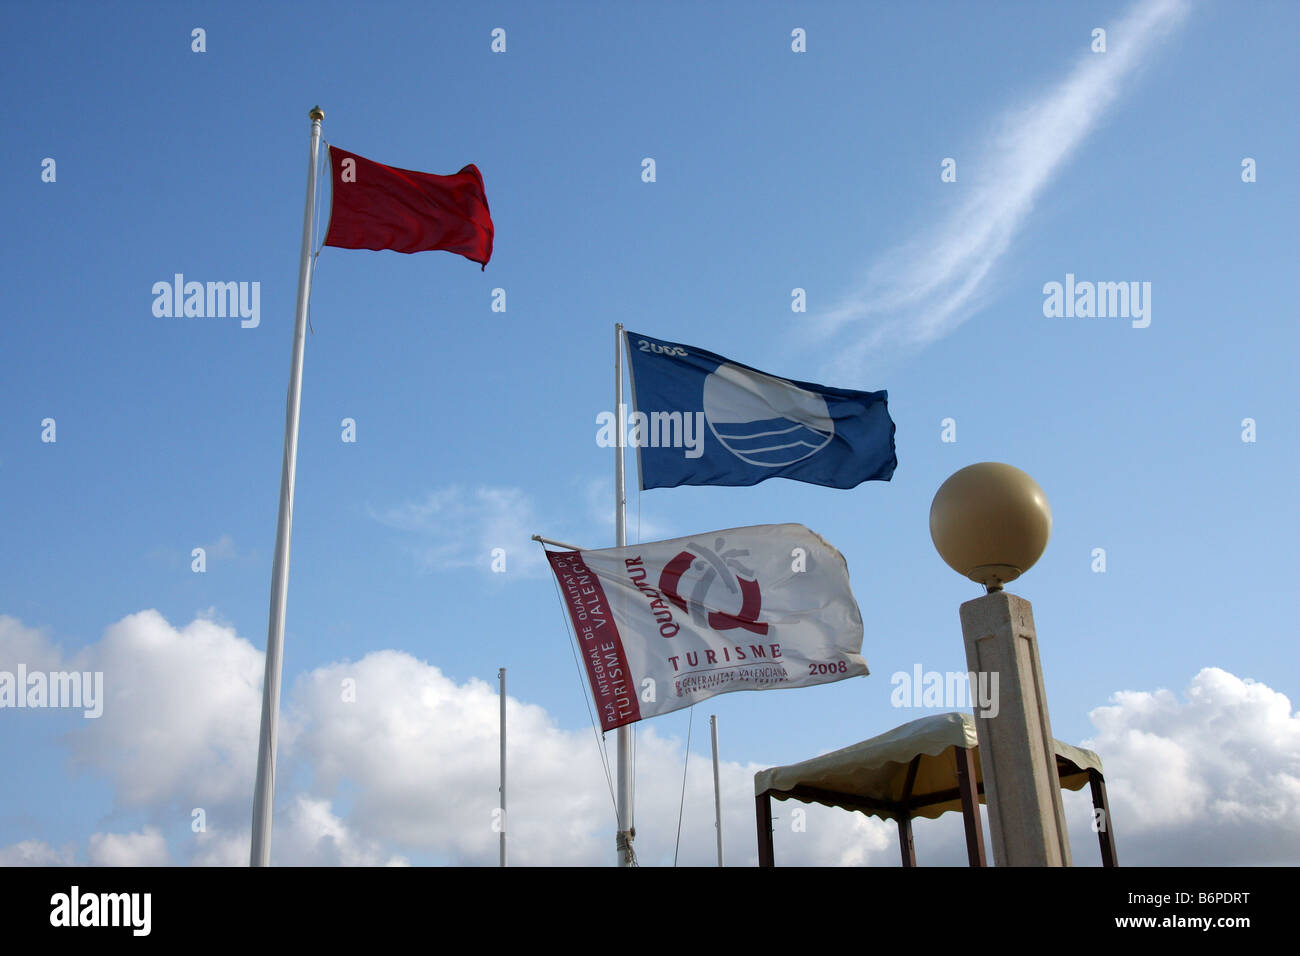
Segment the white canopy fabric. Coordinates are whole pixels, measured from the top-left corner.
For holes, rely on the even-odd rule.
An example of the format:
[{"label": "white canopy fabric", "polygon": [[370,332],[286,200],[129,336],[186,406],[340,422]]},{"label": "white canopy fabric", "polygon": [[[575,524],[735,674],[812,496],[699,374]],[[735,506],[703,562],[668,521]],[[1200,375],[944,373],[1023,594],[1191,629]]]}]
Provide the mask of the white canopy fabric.
[{"label": "white canopy fabric", "polygon": [[[908,817],[936,818],[946,811],[962,809],[958,793],[955,746],[974,750],[977,783],[982,780],[974,715],[955,711],[912,721],[871,739],[795,764],[763,770],[755,775],[755,796],[767,794],[780,800],[791,799],[860,811],[887,819],[897,820],[911,761],[921,755],[908,805]],[[1076,791],[1089,783],[1088,769],[1103,770],[1098,754],[1054,740],[1061,787]]]}]

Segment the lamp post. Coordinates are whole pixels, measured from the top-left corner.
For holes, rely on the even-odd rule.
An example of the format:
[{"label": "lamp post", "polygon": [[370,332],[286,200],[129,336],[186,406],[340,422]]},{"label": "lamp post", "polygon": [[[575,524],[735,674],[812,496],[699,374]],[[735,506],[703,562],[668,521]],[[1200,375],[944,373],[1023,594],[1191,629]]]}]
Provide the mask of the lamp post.
[{"label": "lamp post", "polygon": [[975,719],[994,860],[997,866],[1069,866],[1071,859],[1051,726],[1030,602],[1002,590],[1003,585],[1018,578],[1038,561],[1051,535],[1052,517],[1045,493],[1027,473],[1004,463],[984,462],[958,470],[937,490],[930,509],[930,531],[935,548],[950,567],[987,588],[985,596],[961,604],[960,613],[967,660],[973,683],[979,673],[998,673],[999,701],[983,715],[977,709]]}]

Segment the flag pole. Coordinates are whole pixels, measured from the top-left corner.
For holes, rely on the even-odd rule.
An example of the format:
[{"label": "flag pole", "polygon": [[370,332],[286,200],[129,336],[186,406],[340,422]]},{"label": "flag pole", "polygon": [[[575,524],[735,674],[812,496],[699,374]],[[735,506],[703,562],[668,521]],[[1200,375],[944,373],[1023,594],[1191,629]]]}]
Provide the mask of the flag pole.
[{"label": "flag pole", "polygon": [[[626,724],[617,728],[617,823],[616,846],[618,865],[622,867],[633,865],[634,855],[632,845],[635,835],[632,813],[633,785],[630,746],[631,728]],[[615,367],[615,411],[618,435],[616,443],[615,487],[615,513],[616,547],[626,546],[626,502],[624,458],[625,428],[623,397],[623,343],[624,331],[621,323],[615,323],[616,362]]]},{"label": "flag pole", "polygon": [[553,539],[547,538],[538,534],[533,534],[530,539],[545,544],[553,545],[557,547],[572,551],[577,551],[588,550],[581,547]]},{"label": "flag pole", "polygon": [[499,867],[507,867],[506,828],[506,667],[499,668],[500,726],[500,788],[501,828],[499,836]]},{"label": "flag pole", "polygon": [[715,825],[717,832],[717,850],[718,866],[723,867],[723,847],[720,802],[719,768],[717,720],[716,715],[710,715],[710,721],[712,745],[713,775],[715,798]]},{"label": "flag pole", "polygon": [[291,367],[287,398],[286,418],[276,540],[272,574],[257,772],[253,808],[250,866],[268,866],[270,862],[270,844],[276,753],[277,725],[281,683],[283,640],[289,568],[290,544],[299,424],[302,367],[311,280],[310,262],[314,235],[314,205],[323,112],[317,105],[311,111],[310,153],[304,222],[302,237]]}]

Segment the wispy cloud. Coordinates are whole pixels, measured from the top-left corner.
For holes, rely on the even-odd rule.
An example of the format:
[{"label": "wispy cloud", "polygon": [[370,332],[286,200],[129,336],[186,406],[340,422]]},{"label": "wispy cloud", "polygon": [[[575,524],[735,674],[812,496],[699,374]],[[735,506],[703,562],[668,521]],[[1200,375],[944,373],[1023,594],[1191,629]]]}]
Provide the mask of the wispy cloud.
[{"label": "wispy cloud", "polygon": [[1025,222],[1039,196],[1131,83],[1133,75],[1148,60],[1158,42],[1182,21],[1189,8],[1185,0],[1142,0],[1117,24],[1105,25],[1107,46],[1105,53],[1083,52],[1068,75],[1046,93],[1004,113],[985,147],[960,158],[958,186],[963,196],[950,213],[888,251],[868,268],[864,281],[826,313],[813,317],[822,332],[852,334],[854,340],[845,342],[841,361],[854,364],[883,346],[919,348],[943,336],[969,318],[987,292],[986,280]]},{"label": "wispy cloud", "polygon": [[543,562],[540,550],[529,538],[537,525],[535,508],[531,497],[520,488],[482,486],[470,489],[452,486],[431,491],[423,498],[379,511],[372,509],[371,516],[388,527],[416,534],[416,550],[421,563],[427,570],[446,570],[458,568],[477,568],[486,572],[491,570],[494,549],[505,551],[508,569],[528,574],[541,573]]},{"label": "wispy cloud", "polygon": [[153,548],[148,554],[149,559],[174,568],[189,568],[194,557],[193,549],[197,547],[203,549],[205,562],[210,563],[233,564],[237,563],[245,565],[258,562],[261,557],[256,550],[240,549],[231,535],[227,533],[223,533],[214,540],[183,541],[183,539],[174,541],[166,545]]},{"label": "wispy cloud", "polygon": [[[545,576],[548,571],[541,547],[530,539],[534,531],[589,548],[610,547],[613,542],[613,482],[606,478],[589,480],[570,500],[585,505],[585,513],[564,516],[556,509],[539,509],[530,493],[521,488],[482,486],[475,487],[449,486],[431,490],[422,497],[379,509],[369,508],[371,518],[410,537],[410,547],[423,571],[440,571],[472,567],[488,574],[494,569],[494,549],[503,549],[508,572],[525,577]],[[667,527],[655,517],[641,514],[637,502],[631,502],[627,517],[627,532],[630,543],[669,537]]]},{"label": "wispy cloud", "polygon": [[237,557],[237,550],[233,538],[228,534],[222,534],[215,542],[203,546],[208,558],[227,559],[232,560]]}]

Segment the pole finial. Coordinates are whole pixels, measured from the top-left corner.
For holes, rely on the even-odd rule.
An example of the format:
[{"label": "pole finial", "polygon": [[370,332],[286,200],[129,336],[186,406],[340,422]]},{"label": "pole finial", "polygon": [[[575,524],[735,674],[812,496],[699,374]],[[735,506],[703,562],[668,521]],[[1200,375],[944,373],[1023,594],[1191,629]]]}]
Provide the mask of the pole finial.
[{"label": "pole finial", "polygon": [[309,118],[314,121],[320,121],[324,119],[324,112],[318,105],[313,107],[309,113]]}]

